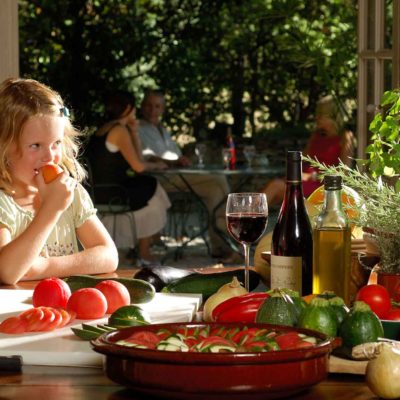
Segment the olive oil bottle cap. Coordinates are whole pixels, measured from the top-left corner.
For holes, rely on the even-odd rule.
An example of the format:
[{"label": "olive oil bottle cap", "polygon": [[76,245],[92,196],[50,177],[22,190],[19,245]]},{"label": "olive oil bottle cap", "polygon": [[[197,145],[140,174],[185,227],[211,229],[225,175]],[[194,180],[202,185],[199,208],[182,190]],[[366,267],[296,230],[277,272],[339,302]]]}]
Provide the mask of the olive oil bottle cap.
[{"label": "olive oil bottle cap", "polygon": [[338,190],[342,189],[342,178],[341,176],[333,175],[326,175],[324,178],[324,189],[327,190]]}]

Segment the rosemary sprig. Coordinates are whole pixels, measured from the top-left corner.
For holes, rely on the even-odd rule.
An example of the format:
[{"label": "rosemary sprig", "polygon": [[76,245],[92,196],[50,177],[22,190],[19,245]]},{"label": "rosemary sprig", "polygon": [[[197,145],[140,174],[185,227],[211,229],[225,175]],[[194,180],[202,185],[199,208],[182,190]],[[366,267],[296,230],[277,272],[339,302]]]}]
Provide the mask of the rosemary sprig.
[{"label": "rosemary sprig", "polygon": [[360,171],[357,167],[353,169],[342,163],[337,166],[328,166],[316,160],[309,157],[304,157],[304,160],[320,170],[321,175],[337,175],[341,176],[344,184],[354,189],[360,197],[360,201],[352,205],[346,205],[346,207],[355,210],[357,217],[353,218],[352,222],[359,226],[370,228],[375,232],[377,243],[381,253],[382,269],[388,272],[400,272],[400,237],[399,233],[400,221],[400,193],[396,192],[395,188],[382,181],[382,178],[374,178],[367,174]]}]

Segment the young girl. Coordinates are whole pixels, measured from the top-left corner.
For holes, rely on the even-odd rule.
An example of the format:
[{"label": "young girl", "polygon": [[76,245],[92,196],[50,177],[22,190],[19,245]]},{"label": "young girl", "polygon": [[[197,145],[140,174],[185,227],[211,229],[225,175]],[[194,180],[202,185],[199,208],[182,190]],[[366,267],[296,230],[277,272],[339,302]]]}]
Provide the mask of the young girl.
[{"label": "young girl", "polygon": [[[114,271],[118,264],[118,253],[111,238],[97,217],[90,198],[79,182],[85,177],[84,171],[75,159],[78,149],[76,140],[78,132],[74,130],[68,117],[68,111],[57,93],[39,82],[28,79],[7,79],[0,86],[0,281],[7,284],[14,284],[21,280],[35,280],[53,276],[61,277],[74,274],[85,274],[106,273]],[[42,166],[53,163],[58,164],[64,171],[51,183],[45,184],[41,171]],[[84,250],[78,250],[78,239]]]}]

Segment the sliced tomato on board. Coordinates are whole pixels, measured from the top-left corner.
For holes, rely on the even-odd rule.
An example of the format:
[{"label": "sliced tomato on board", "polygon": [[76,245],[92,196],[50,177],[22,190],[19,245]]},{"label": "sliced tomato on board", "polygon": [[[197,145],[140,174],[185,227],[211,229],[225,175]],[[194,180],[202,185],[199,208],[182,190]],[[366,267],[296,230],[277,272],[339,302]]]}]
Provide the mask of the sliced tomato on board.
[{"label": "sliced tomato on board", "polygon": [[39,307],[43,312],[43,316],[34,327],[35,328],[30,331],[35,332],[39,332],[47,330],[47,326],[52,323],[55,319],[56,318],[54,313],[52,312],[51,308],[45,307]]},{"label": "sliced tomato on board", "polygon": [[26,332],[27,325],[28,325],[27,321],[26,321],[22,319],[18,316],[14,316],[8,318],[1,322],[0,327],[0,331],[1,333],[14,334],[22,333]]},{"label": "sliced tomato on board", "polygon": [[72,311],[68,311],[64,309],[58,309],[62,316],[62,323],[60,327],[64,327],[65,326],[75,319],[75,315]]},{"label": "sliced tomato on board", "polygon": [[40,308],[38,308],[34,307],[23,312],[18,316],[23,320],[27,322],[27,330],[28,332],[33,331],[35,331],[37,327],[41,324],[41,320],[43,319],[44,315],[44,311]]},{"label": "sliced tomato on board", "polygon": [[53,330],[62,326],[63,321],[63,317],[60,311],[56,309],[50,307],[46,307],[54,314],[54,319],[41,329],[43,330],[41,331],[49,331]]}]

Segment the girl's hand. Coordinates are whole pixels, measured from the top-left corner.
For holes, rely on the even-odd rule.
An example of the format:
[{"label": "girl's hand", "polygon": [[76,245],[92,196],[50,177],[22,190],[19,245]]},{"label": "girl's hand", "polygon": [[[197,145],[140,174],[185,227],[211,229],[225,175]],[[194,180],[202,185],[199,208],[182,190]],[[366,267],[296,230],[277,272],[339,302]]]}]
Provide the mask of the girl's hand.
[{"label": "girl's hand", "polygon": [[41,207],[51,212],[63,211],[67,209],[73,201],[75,188],[77,184],[75,180],[69,176],[67,172],[63,172],[53,181],[47,184],[44,181],[43,175],[39,173],[36,177],[41,203]]}]

